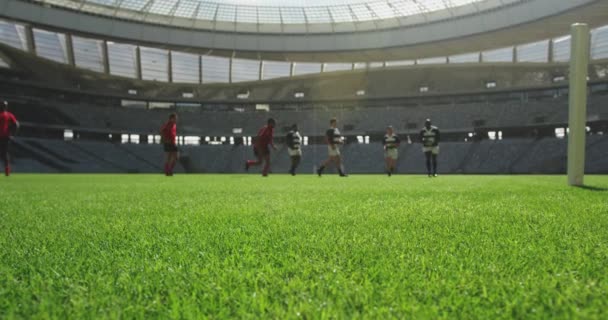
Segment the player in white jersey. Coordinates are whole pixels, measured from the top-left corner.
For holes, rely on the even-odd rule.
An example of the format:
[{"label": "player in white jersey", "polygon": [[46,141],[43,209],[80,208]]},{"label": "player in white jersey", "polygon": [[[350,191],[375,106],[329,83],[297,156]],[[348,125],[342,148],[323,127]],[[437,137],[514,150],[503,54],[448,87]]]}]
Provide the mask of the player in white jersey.
[{"label": "player in white jersey", "polygon": [[398,148],[400,144],[400,138],[395,134],[392,126],[388,126],[387,129],[386,134],[383,139],[384,154],[386,166],[386,171],[389,177],[394,173],[396,167],[396,163],[398,158]]},{"label": "player in white jersey", "polygon": [[346,177],[342,164],[341,156],[340,151],[340,147],[344,142],[344,141],[337,126],[337,119],[333,117],[330,121],[330,128],[326,132],[326,140],[328,147],[328,159],[322,163],[317,171],[317,175],[321,176],[326,166],[332,163],[334,163],[341,177]]},{"label": "player in white jersey", "polygon": [[287,133],[286,138],[286,142],[288,149],[288,153],[290,157],[291,161],[291,167],[289,173],[293,176],[295,176],[295,172],[301,160],[302,154],[301,146],[302,138],[298,130],[298,127],[295,123],[291,128],[291,130]]},{"label": "player in white jersey", "polygon": [[420,131],[420,139],[423,145],[423,151],[425,155],[426,159],[426,164],[427,172],[429,177],[437,177],[437,157],[439,152],[440,133],[438,127],[432,126],[431,119],[426,119],[424,128]]}]

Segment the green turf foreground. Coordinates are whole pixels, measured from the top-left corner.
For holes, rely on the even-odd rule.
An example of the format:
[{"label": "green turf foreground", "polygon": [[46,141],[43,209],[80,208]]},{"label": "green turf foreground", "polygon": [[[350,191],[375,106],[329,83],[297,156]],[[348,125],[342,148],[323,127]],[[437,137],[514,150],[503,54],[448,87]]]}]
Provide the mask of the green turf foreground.
[{"label": "green turf foreground", "polygon": [[255,175],[185,175],[168,178],[158,175],[16,175],[0,179],[0,319],[23,318],[140,318],[224,318],[305,319],[398,318],[493,319],[608,318],[608,176],[588,176],[586,181],[593,189],[567,188],[564,176],[447,176],[431,179],[421,176],[352,176],[343,180],[335,176],[272,176],[265,179]]}]

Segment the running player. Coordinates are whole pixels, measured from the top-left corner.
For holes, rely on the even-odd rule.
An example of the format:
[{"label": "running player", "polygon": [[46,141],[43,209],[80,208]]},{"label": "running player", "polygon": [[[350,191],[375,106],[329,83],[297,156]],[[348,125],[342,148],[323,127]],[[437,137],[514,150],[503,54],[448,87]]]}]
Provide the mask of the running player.
[{"label": "running player", "polygon": [[9,148],[11,137],[15,130],[19,129],[19,123],[16,119],[14,115],[8,111],[8,101],[3,101],[1,105],[0,116],[0,156],[4,164],[5,176],[9,176],[11,172],[9,161]]},{"label": "running player", "polygon": [[337,126],[337,119],[333,117],[330,121],[330,128],[326,132],[326,141],[328,145],[328,159],[322,163],[317,171],[317,175],[321,176],[326,166],[327,166],[333,162],[342,178],[347,176],[344,172],[341,157],[340,151],[340,147],[343,143],[343,139]]},{"label": "running player", "polygon": [[11,172],[9,160],[9,149],[11,137],[15,130],[19,128],[19,123],[16,119],[14,115],[8,111],[8,101],[3,101],[1,106],[0,117],[0,156],[4,164],[5,176],[9,176]]},{"label": "running player", "polygon": [[291,167],[289,173],[293,176],[295,176],[295,172],[301,160],[302,155],[301,146],[301,142],[302,138],[298,130],[297,124],[294,124],[291,128],[291,130],[287,133],[286,138],[286,142],[288,149],[288,153],[290,157],[291,161]]},{"label": "running player", "polygon": [[394,173],[396,167],[396,163],[398,158],[398,148],[400,144],[400,138],[395,134],[392,126],[388,126],[387,129],[386,134],[383,139],[384,153],[385,160],[386,166],[386,171],[389,177]]},{"label": "running player", "polygon": [[177,114],[171,113],[168,120],[160,129],[161,141],[163,144],[164,151],[166,154],[166,159],[164,167],[164,171],[166,176],[173,176],[173,171],[177,161],[179,149],[178,151],[176,140],[177,134]]},{"label": "running player", "polygon": [[[424,128],[420,131],[420,138],[423,145],[423,151],[425,155],[426,159],[426,166],[429,177],[437,177],[437,156],[439,152],[440,133],[438,127],[432,126],[431,119],[426,119]],[[431,169],[431,163],[432,165],[432,172]]]},{"label": "running player", "polygon": [[264,168],[263,166],[262,176],[267,177],[269,172],[270,166],[270,153],[269,144],[275,151],[276,149],[273,141],[274,129],[276,125],[276,121],[272,118],[267,120],[267,125],[263,127],[259,130],[255,144],[253,149],[257,160],[247,160],[245,166],[245,170],[248,171],[250,167],[259,165],[264,161]]}]

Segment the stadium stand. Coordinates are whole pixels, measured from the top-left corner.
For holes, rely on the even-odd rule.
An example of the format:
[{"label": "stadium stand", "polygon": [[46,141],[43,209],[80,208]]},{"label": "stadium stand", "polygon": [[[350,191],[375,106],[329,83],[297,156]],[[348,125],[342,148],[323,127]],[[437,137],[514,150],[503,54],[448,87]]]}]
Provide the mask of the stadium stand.
[{"label": "stadium stand", "polygon": [[[198,173],[215,172],[222,173],[241,172],[243,161],[252,155],[250,139],[269,116],[280,121],[275,135],[280,144],[288,126],[296,122],[306,139],[302,171],[310,174],[326,154],[322,136],[330,117],[338,117],[342,131],[348,142],[343,151],[348,171],[355,173],[382,173],[383,167],[380,140],[387,125],[393,125],[405,142],[400,149],[399,172],[418,173],[423,171],[423,159],[418,142],[418,133],[425,119],[430,118],[442,131],[440,171],[444,173],[561,173],[565,171],[566,130],[568,118],[568,67],[567,38],[562,37],[519,45],[452,56],[381,62],[345,63],[280,62],[202,55],[82,37],[8,21],[0,21],[0,96],[11,101],[11,109],[24,125],[15,144],[15,169],[22,172],[160,172],[163,154],[157,136],[160,125],[171,111],[180,114],[179,129],[182,158],[177,171]],[[596,173],[608,173],[605,134],[608,130],[608,26],[592,30],[592,63],[589,76],[588,121],[589,128],[587,170]],[[284,172],[289,165],[285,149],[273,155],[273,171]]]}]

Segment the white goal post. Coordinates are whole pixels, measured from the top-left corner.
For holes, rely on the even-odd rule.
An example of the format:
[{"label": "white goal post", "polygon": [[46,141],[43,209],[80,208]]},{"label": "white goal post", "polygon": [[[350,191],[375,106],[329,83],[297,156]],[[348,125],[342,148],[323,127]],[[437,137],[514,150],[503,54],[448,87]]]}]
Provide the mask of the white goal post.
[{"label": "white goal post", "polygon": [[590,50],[590,32],[587,24],[576,23],[571,26],[571,49],[570,66],[569,107],[569,124],[567,164],[568,184],[572,186],[582,186],[584,182],[585,158],[586,128],[587,102],[587,88],[588,66]]}]

